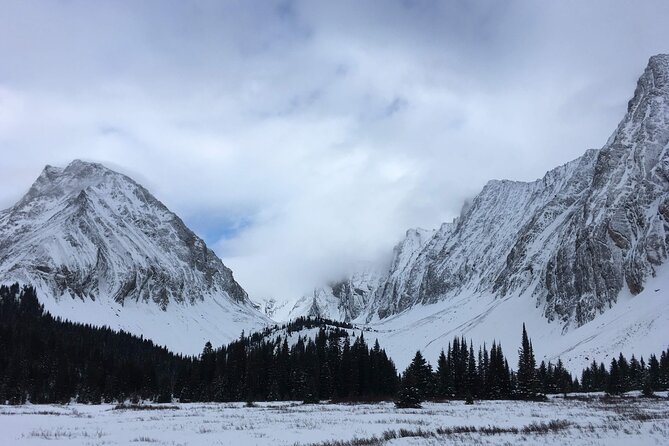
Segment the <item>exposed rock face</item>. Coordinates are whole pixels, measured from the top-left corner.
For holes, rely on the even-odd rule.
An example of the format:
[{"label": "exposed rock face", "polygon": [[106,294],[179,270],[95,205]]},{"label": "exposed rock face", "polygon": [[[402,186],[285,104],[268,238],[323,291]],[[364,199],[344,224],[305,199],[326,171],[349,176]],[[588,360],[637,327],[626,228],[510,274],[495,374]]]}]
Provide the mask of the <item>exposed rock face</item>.
[{"label": "exposed rock face", "polygon": [[[412,280],[412,273],[417,264],[423,264],[430,260],[423,255],[427,244],[431,243],[434,249],[439,249],[438,246],[445,235],[452,231],[453,225],[447,222],[437,231],[432,231],[421,229],[411,229],[406,232],[405,239],[396,246],[393,251],[393,258],[388,275],[374,292],[370,304],[371,313],[377,312],[381,318],[404,310],[414,305],[417,301],[418,291],[416,282]],[[379,296],[385,296],[389,299],[384,300]]]},{"label": "exposed rock face", "polygon": [[66,294],[82,299],[95,299],[103,295],[121,304],[131,301],[155,303],[164,310],[174,304],[192,304],[208,299],[221,299],[252,308],[246,293],[234,279],[232,273],[210,249],[173,213],[141,186],[129,178],[97,164],[76,160],[63,169],[47,166],[28,192],[15,206],[0,213],[0,278],[3,282],[14,281],[30,282],[56,298]]},{"label": "exposed rock face", "polygon": [[614,304],[624,286],[636,295],[643,289],[645,280],[666,260],[669,239],[669,55],[653,56],[639,81],[626,115],[603,148],[586,152],[582,157],[548,172],[543,178],[533,182],[491,181],[453,223],[445,224],[435,232],[408,231],[406,238],[395,250],[391,268],[368,297],[367,309],[359,313],[367,320],[383,319],[421,304],[431,303],[467,293],[474,299],[483,294],[501,297],[513,295],[530,294],[547,319],[561,321],[565,327],[582,325]]},{"label": "exposed rock face", "polygon": [[[545,304],[544,314],[550,319],[557,318],[565,322],[572,320],[581,325],[612,305],[623,287],[627,286],[633,294],[641,293],[646,277],[655,274],[655,268],[666,260],[669,231],[669,221],[662,212],[669,199],[669,156],[667,152],[669,140],[669,56],[660,55],[651,58],[648,66],[639,80],[635,93],[628,106],[628,112],[605,146],[597,154],[592,170],[590,184],[576,203],[575,210],[567,215],[557,234],[558,243],[540,272],[542,281],[535,289],[535,293]],[[522,263],[507,259],[507,268],[499,278],[498,291],[505,292]],[[522,249],[532,238],[533,225],[523,229],[514,249]]]},{"label": "exposed rock face", "polygon": [[355,274],[348,278],[314,290],[312,294],[304,296],[297,301],[289,313],[289,319],[304,316],[320,317],[349,322],[359,317],[368,307],[373,292],[377,289],[382,277],[379,273],[370,269]]}]

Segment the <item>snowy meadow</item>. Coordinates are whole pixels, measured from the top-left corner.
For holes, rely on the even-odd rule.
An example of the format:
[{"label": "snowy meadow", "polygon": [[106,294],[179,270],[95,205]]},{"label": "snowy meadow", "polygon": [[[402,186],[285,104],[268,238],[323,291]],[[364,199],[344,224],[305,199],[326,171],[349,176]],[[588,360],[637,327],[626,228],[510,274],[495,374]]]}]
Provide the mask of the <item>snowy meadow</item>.
[{"label": "snowy meadow", "polygon": [[330,404],[306,405],[299,403],[257,403],[252,407],[239,403],[155,405],[140,407],[105,405],[36,405],[4,406],[0,408],[0,429],[3,445],[112,445],[135,444],[176,445],[308,445],[331,446],[447,444],[547,444],[594,445],[667,444],[669,436],[669,399],[664,391],[661,398],[649,399],[634,397],[609,398],[598,395],[575,395],[569,398],[551,398],[546,402],[488,401],[467,405],[460,401],[424,404],[423,409],[398,409],[391,403],[369,404]]}]

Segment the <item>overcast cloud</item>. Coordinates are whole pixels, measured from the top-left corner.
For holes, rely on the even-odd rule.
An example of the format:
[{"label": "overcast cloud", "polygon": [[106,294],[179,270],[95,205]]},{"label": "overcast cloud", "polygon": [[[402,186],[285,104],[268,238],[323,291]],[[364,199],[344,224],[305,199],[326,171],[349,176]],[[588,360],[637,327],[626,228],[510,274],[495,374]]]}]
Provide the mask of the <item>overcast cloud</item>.
[{"label": "overcast cloud", "polygon": [[324,281],[334,279],[363,262],[382,262],[408,227],[435,227],[457,215],[463,203],[492,178],[534,180],[551,168],[580,156],[587,148],[601,148],[621,117],[650,55],[669,51],[669,1],[566,1],[328,1],[46,1],[0,1],[0,208],[10,207],[28,188],[45,164],[64,166],[74,158],[98,161],[132,176],[176,212],[217,251],[252,297],[294,297]]}]

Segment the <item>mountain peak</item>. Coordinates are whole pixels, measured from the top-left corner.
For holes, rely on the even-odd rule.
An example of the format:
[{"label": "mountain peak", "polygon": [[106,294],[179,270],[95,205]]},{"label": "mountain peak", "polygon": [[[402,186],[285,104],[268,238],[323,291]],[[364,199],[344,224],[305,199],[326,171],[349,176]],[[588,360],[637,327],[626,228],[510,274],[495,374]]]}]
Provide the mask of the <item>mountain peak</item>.
[{"label": "mountain peak", "polygon": [[24,207],[27,203],[39,200],[49,201],[56,197],[62,197],[79,194],[82,190],[110,182],[110,178],[114,179],[114,183],[118,185],[122,183],[138,186],[133,180],[100,164],[78,160],[74,160],[64,168],[47,165],[33,184],[28,192],[14,208]]},{"label": "mountain peak", "polygon": [[656,90],[661,90],[665,95],[669,93],[669,54],[658,54],[650,58],[648,65],[642,77],[642,80],[647,74],[649,78],[650,87]]},{"label": "mountain peak", "polygon": [[[209,296],[226,296],[235,302],[246,303],[249,298],[220,260],[181,220],[145,189],[130,178],[97,163],[75,160],[64,168],[46,166],[26,195],[13,207],[0,215],[0,219],[10,223],[0,230],[0,245],[8,248],[0,257],[0,273],[4,261],[19,255],[22,261],[11,266],[14,271],[22,271],[23,277],[16,277],[42,286],[56,296],[67,294],[84,299],[106,295],[121,303],[128,299],[138,301],[154,301],[165,310],[169,302],[192,303]],[[54,271],[63,270],[69,278],[61,281],[38,274],[33,278],[36,265]]]},{"label": "mountain peak", "polygon": [[649,60],[648,66],[660,70],[669,71],[669,54],[662,54],[662,53],[650,57]]},{"label": "mountain peak", "polygon": [[63,169],[61,168],[50,165],[47,164],[44,168],[42,172],[42,174],[52,175],[56,175],[61,173]]},{"label": "mountain peak", "polygon": [[669,54],[659,54],[651,57],[646,68],[637,83],[634,95],[628,104],[628,112],[633,112],[638,109],[646,109],[649,105],[649,99],[659,97],[665,99],[669,97]]},{"label": "mountain peak", "polygon": [[110,172],[111,170],[99,163],[85,161],[78,159],[76,159],[70,162],[63,172],[67,173],[83,175],[89,175],[93,174],[98,173]]},{"label": "mountain peak", "polygon": [[65,168],[50,165],[46,165],[38,179],[48,180],[52,180],[63,175],[73,177],[83,177],[98,176],[105,173],[116,173],[102,164],[93,162],[83,161],[79,159],[72,160]]}]

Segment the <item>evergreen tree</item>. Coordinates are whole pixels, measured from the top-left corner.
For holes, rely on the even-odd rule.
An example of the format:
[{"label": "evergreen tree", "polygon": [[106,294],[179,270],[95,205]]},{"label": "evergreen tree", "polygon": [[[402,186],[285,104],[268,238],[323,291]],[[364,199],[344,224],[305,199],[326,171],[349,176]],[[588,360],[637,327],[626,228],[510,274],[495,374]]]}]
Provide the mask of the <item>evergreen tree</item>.
[{"label": "evergreen tree", "polygon": [[523,323],[521,348],[519,350],[519,354],[517,378],[518,386],[517,392],[519,397],[523,399],[533,399],[537,397],[537,392],[536,363],[533,352],[533,348],[526,331],[525,325]]},{"label": "evergreen tree", "polygon": [[439,357],[437,363],[436,379],[437,385],[437,396],[440,398],[446,398],[451,397],[453,393],[451,371],[449,364],[449,362],[443,349],[442,349]]},{"label": "evergreen tree", "polygon": [[433,397],[434,395],[432,379],[432,368],[423,357],[420,351],[417,351],[411,363],[403,374],[402,386],[404,389],[411,388],[415,388],[421,400]]},{"label": "evergreen tree", "polygon": [[669,389],[669,347],[667,350],[662,352],[660,357],[659,364],[659,369],[660,374],[659,381],[659,386],[663,389]]},{"label": "evergreen tree", "polygon": [[648,366],[648,378],[650,381],[650,385],[654,391],[661,390],[660,381],[661,376],[660,369],[660,365],[658,360],[655,354],[653,354],[649,357]]},{"label": "evergreen tree", "polygon": [[620,387],[622,392],[626,392],[632,389],[632,383],[630,377],[630,368],[629,364],[627,360],[621,352],[617,361],[619,370],[620,380]]},{"label": "evergreen tree", "polygon": [[573,381],[571,376],[564,367],[562,361],[559,357],[554,370],[553,371],[553,378],[555,385],[556,391],[562,393],[566,396],[568,392],[572,391]]},{"label": "evergreen tree", "polygon": [[549,384],[548,368],[547,367],[545,361],[542,361],[537,372],[537,378],[540,390],[542,393],[546,394],[550,393]]},{"label": "evergreen tree", "polygon": [[623,390],[622,383],[622,379],[618,365],[618,361],[615,358],[611,361],[606,388],[606,392],[610,395],[617,395],[621,394]]},{"label": "evergreen tree", "polygon": [[643,384],[643,371],[639,362],[632,354],[629,364],[629,389],[638,389],[642,388]]},{"label": "evergreen tree", "polygon": [[396,408],[422,408],[421,404],[422,400],[419,390],[416,388],[411,386],[410,383],[406,382],[402,386],[396,398],[395,403]]},{"label": "evergreen tree", "polygon": [[475,396],[479,397],[480,391],[479,375],[478,374],[474,352],[473,345],[470,340],[470,346],[468,355],[467,368],[467,384],[466,397],[468,394],[471,399]]},{"label": "evergreen tree", "polygon": [[642,389],[642,395],[649,398],[654,396],[654,392],[652,384],[652,381],[648,372],[645,372],[644,375]]}]

